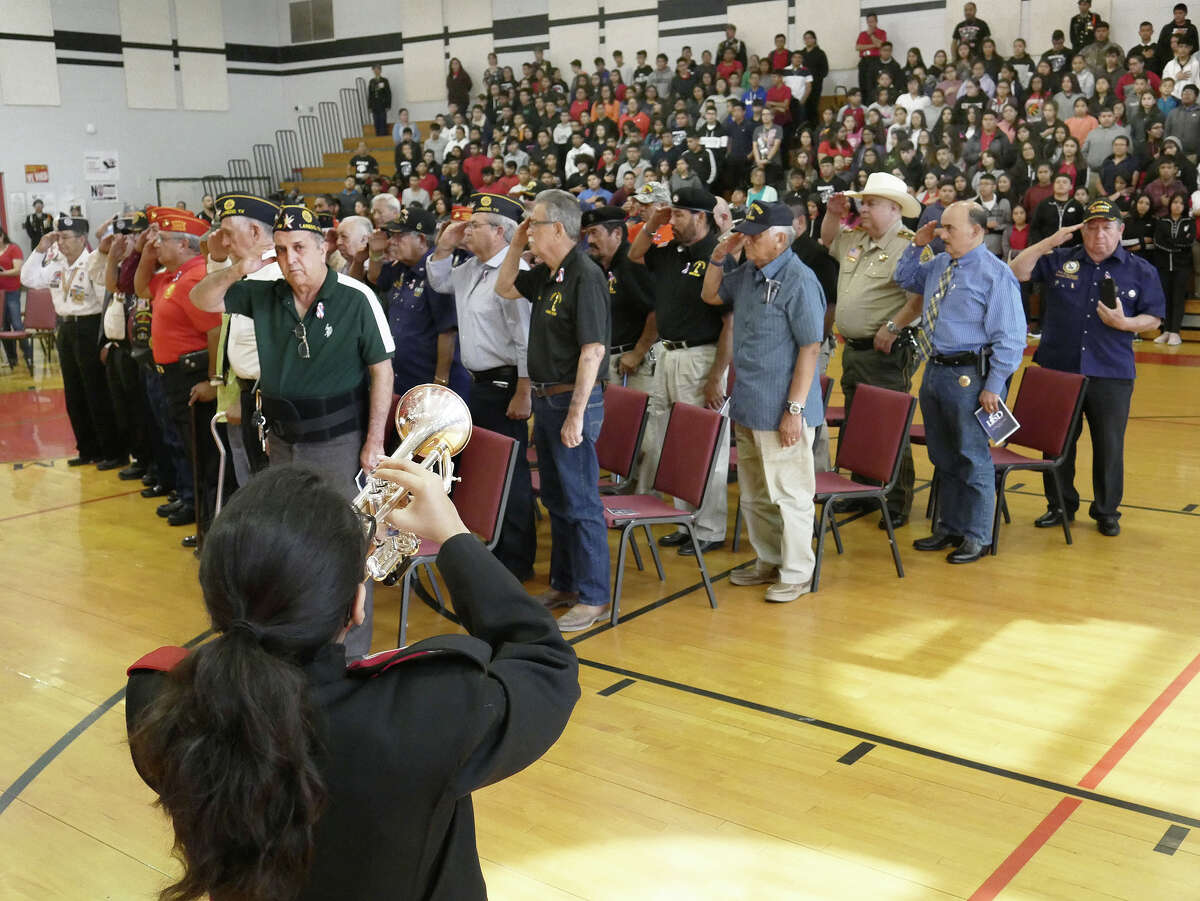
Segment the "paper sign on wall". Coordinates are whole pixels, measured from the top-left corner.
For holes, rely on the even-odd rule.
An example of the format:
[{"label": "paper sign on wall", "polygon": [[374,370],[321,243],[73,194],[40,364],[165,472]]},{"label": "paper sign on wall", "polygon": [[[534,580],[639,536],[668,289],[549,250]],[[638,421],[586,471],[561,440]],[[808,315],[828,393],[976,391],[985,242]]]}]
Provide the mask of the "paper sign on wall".
[{"label": "paper sign on wall", "polygon": [[50,179],[49,176],[48,166],[44,164],[25,164],[25,180],[27,184],[35,184],[48,183]]},{"label": "paper sign on wall", "polygon": [[86,181],[98,181],[111,182],[119,179],[119,154],[115,151],[97,151],[84,153],[84,173]]},{"label": "paper sign on wall", "polygon": [[119,201],[118,183],[92,183],[90,186],[90,201],[107,201],[115,202]]}]

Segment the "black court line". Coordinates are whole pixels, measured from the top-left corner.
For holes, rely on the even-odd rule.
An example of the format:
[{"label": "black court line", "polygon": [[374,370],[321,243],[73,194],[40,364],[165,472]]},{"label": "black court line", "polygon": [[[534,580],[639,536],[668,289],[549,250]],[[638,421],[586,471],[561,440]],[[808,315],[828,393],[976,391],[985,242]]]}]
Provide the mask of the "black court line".
[{"label": "black court line", "polygon": [[1179,847],[1184,839],[1188,834],[1191,831],[1178,825],[1171,825],[1166,831],[1164,835],[1154,849],[1157,852],[1169,855],[1173,855]]},{"label": "black court line", "polygon": [[877,746],[869,742],[862,742],[839,758],[836,762],[847,765],[852,765]]},{"label": "black court line", "polygon": [[804,715],[781,708],[620,667],[580,658],[581,665],[742,708],[814,727],[990,775],[1163,820],[1200,828],[1200,819],[1125,800],[955,755],[848,726]]},{"label": "black court line", "polygon": [[[125,697],[126,689],[122,688],[100,704],[52,745],[0,795],[0,814],[2,814],[30,783],[35,779],[71,744],[101,717],[115,706]],[[188,649],[196,646],[215,633],[210,629],[193,638],[183,646]]]},{"label": "black court line", "polygon": [[627,687],[636,684],[635,680],[627,678],[619,681],[596,693],[599,695],[606,697],[610,696]]},{"label": "black court line", "polygon": [[[1133,504],[1124,502],[1120,504],[1120,508],[1162,513],[1193,517],[1197,515],[1191,511]],[[1007,491],[1019,495],[1045,498],[1044,492],[1020,491],[1013,491],[1010,487]],[[1080,502],[1081,509],[1086,504],[1091,503],[1092,499],[1081,497]]]},{"label": "black court line", "polygon": [[1190,513],[1196,510],[1198,505],[1194,503],[1186,505],[1182,508],[1181,512],[1186,513]]}]

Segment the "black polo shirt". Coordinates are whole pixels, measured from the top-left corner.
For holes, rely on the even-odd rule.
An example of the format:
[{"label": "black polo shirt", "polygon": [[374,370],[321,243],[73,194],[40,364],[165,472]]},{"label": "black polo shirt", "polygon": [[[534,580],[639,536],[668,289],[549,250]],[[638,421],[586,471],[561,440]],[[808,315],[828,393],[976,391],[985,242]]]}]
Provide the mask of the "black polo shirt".
[{"label": "black polo shirt", "polygon": [[711,230],[706,237],[688,246],[673,242],[662,248],[652,248],[645,254],[645,263],[654,278],[656,319],[659,335],[663,340],[696,343],[716,342],[719,337],[727,307],[707,305],[701,298],[702,287],[709,259],[718,241],[715,233]]},{"label": "black polo shirt", "polygon": [[[518,274],[515,284],[517,291],[532,302],[527,358],[529,378],[536,383],[571,383],[575,382],[581,346],[599,343],[606,348],[610,346],[611,320],[607,280],[602,270],[578,247],[566,256],[558,268],[553,271],[544,263]],[[601,366],[597,377],[603,380],[606,370]]]},{"label": "black polo shirt", "polygon": [[654,294],[653,281],[649,270],[644,266],[632,263],[628,257],[629,242],[622,242],[607,269],[609,299],[611,304],[612,330],[612,346],[622,346],[636,343],[644,331],[647,314],[654,312]]}]

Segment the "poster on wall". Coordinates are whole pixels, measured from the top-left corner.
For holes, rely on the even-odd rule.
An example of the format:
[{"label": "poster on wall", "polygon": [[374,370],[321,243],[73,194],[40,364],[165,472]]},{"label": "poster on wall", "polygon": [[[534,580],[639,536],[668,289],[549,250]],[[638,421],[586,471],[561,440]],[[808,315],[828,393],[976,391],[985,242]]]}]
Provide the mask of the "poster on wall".
[{"label": "poster on wall", "polygon": [[119,157],[117,151],[95,151],[84,153],[84,174],[87,181],[111,182],[119,179]]},{"label": "poster on wall", "polygon": [[119,198],[118,187],[117,183],[92,183],[90,186],[90,201],[118,202]]},{"label": "poster on wall", "polygon": [[32,213],[36,201],[40,200],[43,204],[43,211],[57,217],[59,210],[57,204],[57,195],[52,192],[36,191],[27,193],[28,209]]},{"label": "poster on wall", "polygon": [[27,184],[35,184],[48,183],[50,179],[49,174],[48,165],[42,164],[25,164],[25,180]]}]

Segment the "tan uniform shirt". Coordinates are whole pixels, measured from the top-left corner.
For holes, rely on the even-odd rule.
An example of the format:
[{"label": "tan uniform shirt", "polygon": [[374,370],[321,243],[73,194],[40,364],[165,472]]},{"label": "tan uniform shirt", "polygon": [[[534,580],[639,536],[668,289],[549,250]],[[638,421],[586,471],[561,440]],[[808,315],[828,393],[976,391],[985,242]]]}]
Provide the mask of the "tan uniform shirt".
[{"label": "tan uniform shirt", "polygon": [[860,228],[843,232],[834,240],[830,252],[839,263],[838,298],[835,321],[839,333],[845,337],[855,339],[871,338],[889,320],[894,318],[907,303],[907,294],[893,279],[894,269],[901,255],[911,242],[914,234],[898,222],[877,242]]}]

